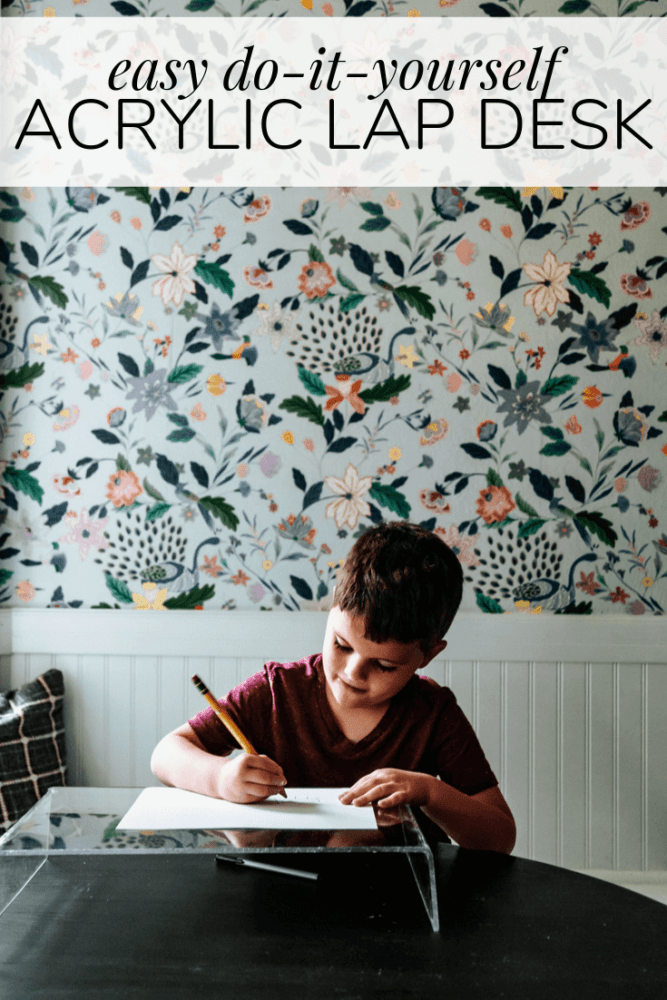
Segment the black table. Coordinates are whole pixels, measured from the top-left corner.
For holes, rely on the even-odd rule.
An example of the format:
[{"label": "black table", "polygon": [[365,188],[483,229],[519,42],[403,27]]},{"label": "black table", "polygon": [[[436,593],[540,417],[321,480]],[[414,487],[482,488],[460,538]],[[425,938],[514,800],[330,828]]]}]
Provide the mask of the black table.
[{"label": "black table", "polygon": [[326,857],[318,882],[220,864],[205,856],[52,856],[0,919],[0,997],[4,1000],[107,1000],[188,1000],[299,1000],[310,997],[331,1000],[399,1000],[527,998],[656,1000],[667,995],[667,907],[625,889],[579,874],[524,859],[436,846],[441,932],[432,932],[405,857],[395,855]]}]

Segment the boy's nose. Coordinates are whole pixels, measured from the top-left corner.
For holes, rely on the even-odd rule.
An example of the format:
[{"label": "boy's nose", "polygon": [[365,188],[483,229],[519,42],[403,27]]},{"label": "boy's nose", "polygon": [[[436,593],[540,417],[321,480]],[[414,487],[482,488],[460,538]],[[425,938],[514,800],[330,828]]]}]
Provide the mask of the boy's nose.
[{"label": "boy's nose", "polygon": [[367,670],[367,665],[361,657],[351,657],[348,661],[345,668],[345,673],[351,684],[361,684],[365,682]]}]

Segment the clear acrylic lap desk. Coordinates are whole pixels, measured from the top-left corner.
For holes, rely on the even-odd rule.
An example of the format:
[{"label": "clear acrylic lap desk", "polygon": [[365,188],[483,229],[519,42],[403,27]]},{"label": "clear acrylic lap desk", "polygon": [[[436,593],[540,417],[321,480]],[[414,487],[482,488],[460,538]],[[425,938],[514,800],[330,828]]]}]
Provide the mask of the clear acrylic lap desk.
[{"label": "clear acrylic lap desk", "polygon": [[440,929],[433,854],[408,806],[392,811],[397,822],[371,830],[295,830],[267,831],[215,830],[119,831],[115,828],[143,789],[133,788],[54,787],[20,820],[0,838],[0,916],[52,855],[88,855],[110,852],[116,859],[121,851],[127,854],[204,854],[232,856],[261,855],[262,862],[280,864],[283,855],[364,853],[406,855],[433,929]]}]

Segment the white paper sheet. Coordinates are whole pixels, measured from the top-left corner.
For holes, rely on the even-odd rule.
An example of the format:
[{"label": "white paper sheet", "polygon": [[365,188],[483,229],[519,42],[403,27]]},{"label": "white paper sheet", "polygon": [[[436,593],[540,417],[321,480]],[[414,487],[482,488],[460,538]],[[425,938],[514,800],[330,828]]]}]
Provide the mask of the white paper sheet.
[{"label": "white paper sheet", "polygon": [[300,788],[286,789],[287,797],[273,796],[259,804],[238,804],[175,788],[153,787],[144,789],[118,825],[117,829],[161,830],[178,829],[230,829],[361,830],[378,829],[373,808],[341,805],[337,797],[346,789],[338,788]]}]

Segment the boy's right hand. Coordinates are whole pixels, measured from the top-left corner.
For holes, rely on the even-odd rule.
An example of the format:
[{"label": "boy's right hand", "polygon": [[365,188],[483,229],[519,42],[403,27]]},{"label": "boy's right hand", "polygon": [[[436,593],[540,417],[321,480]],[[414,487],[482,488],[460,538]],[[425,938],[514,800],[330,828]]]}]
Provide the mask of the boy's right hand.
[{"label": "boy's right hand", "polygon": [[219,797],[235,803],[251,803],[261,801],[272,795],[279,794],[286,783],[282,767],[265,755],[256,755],[243,753],[221,766],[217,789]]}]

